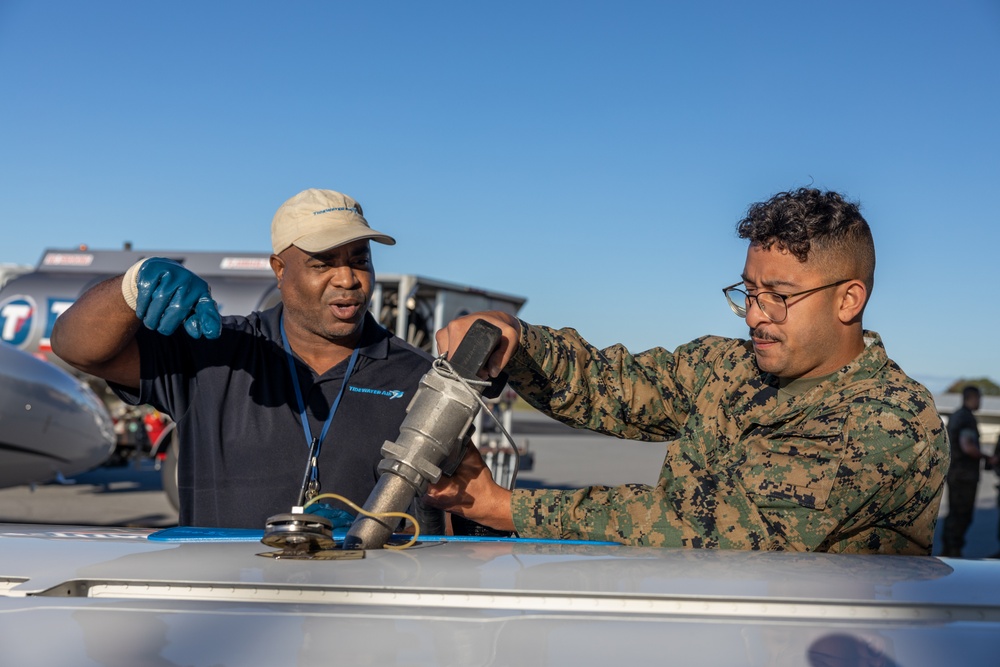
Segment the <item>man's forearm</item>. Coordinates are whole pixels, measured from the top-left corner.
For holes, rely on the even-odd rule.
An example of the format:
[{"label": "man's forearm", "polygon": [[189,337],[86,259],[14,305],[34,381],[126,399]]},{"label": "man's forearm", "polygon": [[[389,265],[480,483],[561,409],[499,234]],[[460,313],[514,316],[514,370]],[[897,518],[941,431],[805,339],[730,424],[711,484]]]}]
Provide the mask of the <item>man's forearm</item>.
[{"label": "man's forearm", "polygon": [[960,440],[960,447],[963,453],[973,459],[979,459],[984,458],[981,451],[978,441],[970,438],[962,437]]},{"label": "man's forearm", "polygon": [[523,537],[609,541],[635,546],[753,550],[779,549],[808,550],[809,546],[789,544],[776,535],[771,535],[756,506],[746,495],[733,488],[719,488],[721,480],[707,473],[674,479],[668,488],[633,484],[614,487],[596,486],[573,490],[537,489],[519,489],[513,492],[511,506],[515,530]]},{"label": "man's forearm", "polygon": [[511,387],[531,405],[551,416],[575,426],[626,439],[661,441],[674,436],[679,418],[675,409],[666,398],[677,393],[670,370],[673,366],[672,354],[658,348],[634,356],[620,344],[599,351],[573,329],[559,329],[522,323],[521,342],[507,370]]},{"label": "man's forearm", "polygon": [[479,523],[500,531],[514,532],[514,523],[511,508],[511,492],[501,487],[496,487],[490,495],[482,499],[477,503],[476,510],[480,514],[479,518],[471,517]]},{"label": "man's forearm", "polygon": [[130,386],[139,386],[138,350],[135,341],[135,335],[141,323],[123,297],[121,287],[122,276],[118,276],[98,284],[86,292],[56,320],[51,337],[53,352],[69,364],[85,372]]},{"label": "man's forearm", "polygon": [[515,530],[511,510],[511,492],[495,483],[478,450],[473,446],[469,446],[460,467],[450,476],[443,476],[438,482],[431,485],[424,497],[424,502],[497,530],[509,532]]}]

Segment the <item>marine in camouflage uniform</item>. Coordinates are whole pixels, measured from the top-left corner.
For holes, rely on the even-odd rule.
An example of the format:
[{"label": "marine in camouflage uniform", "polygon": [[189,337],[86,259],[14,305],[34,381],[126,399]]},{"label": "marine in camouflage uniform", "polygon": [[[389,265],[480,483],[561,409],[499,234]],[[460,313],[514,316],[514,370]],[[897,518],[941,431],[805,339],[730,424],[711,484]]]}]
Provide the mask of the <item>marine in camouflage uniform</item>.
[{"label": "marine in camouflage uniform", "polygon": [[571,329],[556,330],[522,323],[521,346],[506,368],[512,385],[530,404],[572,426],[633,440],[670,441],[658,485],[597,486],[576,490],[515,490],[511,501],[515,526],[521,536],[605,540],[637,545],[709,548],[915,554],[929,554],[948,455],[943,428],[930,394],[889,359],[877,333],[865,332],[865,350],[857,359],[812,388],[788,400],[779,399],[778,378],[758,370],[750,341],[712,337],[701,338],[670,352],[659,347],[633,356],[621,345],[597,351]]},{"label": "marine in camouflage uniform", "polygon": [[740,281],[722,289],[731,309],[750,329],[748,341],[705,336],[671,352],[658,348],[633,356],[621,345],[598,351],[571,329],[556,330],[527,324],[504,312],[480,313],[455,320],[436,335],[439,351],[455,349],[475,319],[484,318],[501,330],[501,342],[486,365],[492,377],[506,369],[513,387],[535,407],[569,424],[623,438],[669,442],[657,485],[595,486],[577,490],[506,490],[494,483],[480,456],[470,451],[452,478],[444,478],[429,489],[430,503],[498,530],[515,530],[523,536],[602,539],[637,545],[701,548],[912,554],[929,554],[948,461],[945,433],[929,392],[889,360],[878,335],[863,328],[861,319],[874,285],[875,251],[872,234],[857,205],[836,193],[802,188],[751,206],[736,232],[750,243]]}]

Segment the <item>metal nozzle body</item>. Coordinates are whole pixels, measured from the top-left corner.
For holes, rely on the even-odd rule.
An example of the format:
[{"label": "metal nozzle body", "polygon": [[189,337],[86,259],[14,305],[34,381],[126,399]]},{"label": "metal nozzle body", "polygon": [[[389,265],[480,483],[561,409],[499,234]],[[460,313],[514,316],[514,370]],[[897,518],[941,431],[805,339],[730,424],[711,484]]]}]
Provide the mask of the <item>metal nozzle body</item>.
[{"label": "metal nozzle body", "polygon": [[[476,398],[464,384],[437,374],[429,373],[421,379],[419,388],[411,401],[396,441],[386,441],[382,448],[383,460],[379,463],[380,478],[365,504],[365,510],[374,513],[406,511],[416,494],[426,492],[427,485],[439,480],[443,471],[451,472],[460,460],[463,441],[480,407]],[[382,548],[399,522],[396,518],[378,520],[361,515],[355,520],[345,538],[345,549]]]},{"label": "metal nozzle body", "polygon": [[[380,478],[365,504],[365,510],[374,513],[406,511],[417,493],[424,493],[428,484],[438,481],[443,473],[450,474],[460,462],[464,440],[480,408],[479,397],[483,388],[471,386],[457,378],[445,376],[432,369],[421,379],[419,387],[408,407],[396,441],[386,441],[382,448],[383,460],[379,463]],[[477,320],[470,328],[452,358],[452,367],[456,373],[468,380],[474,380],[500,339],[500,329],[483,320]],[[345,549],[371,549],[383,547],[398,523],[398,519],[378,520],[359,514],[347,533],[344,544]]]}]

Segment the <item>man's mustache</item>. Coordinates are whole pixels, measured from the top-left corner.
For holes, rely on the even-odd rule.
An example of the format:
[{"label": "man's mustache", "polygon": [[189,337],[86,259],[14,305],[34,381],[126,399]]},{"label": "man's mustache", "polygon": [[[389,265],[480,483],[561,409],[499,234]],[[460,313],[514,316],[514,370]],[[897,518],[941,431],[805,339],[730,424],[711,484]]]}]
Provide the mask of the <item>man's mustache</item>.
[{"label": "man's mustache", "polygon": [[750,330],[750,337],[755,339],[767,341],[779,342],[781,339],[765,330],[758,327]]}]

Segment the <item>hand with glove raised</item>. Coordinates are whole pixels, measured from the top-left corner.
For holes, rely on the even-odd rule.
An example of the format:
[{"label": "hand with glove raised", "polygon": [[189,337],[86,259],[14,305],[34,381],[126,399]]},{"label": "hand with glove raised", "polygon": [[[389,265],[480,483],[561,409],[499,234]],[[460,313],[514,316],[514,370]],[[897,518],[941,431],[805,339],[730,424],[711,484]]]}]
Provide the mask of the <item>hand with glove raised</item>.
[{"label": "hand with glove raised", "polygon": [[175,261],[163,258],[154,257],[142,260],[131,267],[125,275],[122,284],[122,292],[126,301],[146,327],[161,334],[170,335],[182,324],[186,332],[193,338],[218,338],[221,332],[221,317],[208,285],[204,280]]}]

